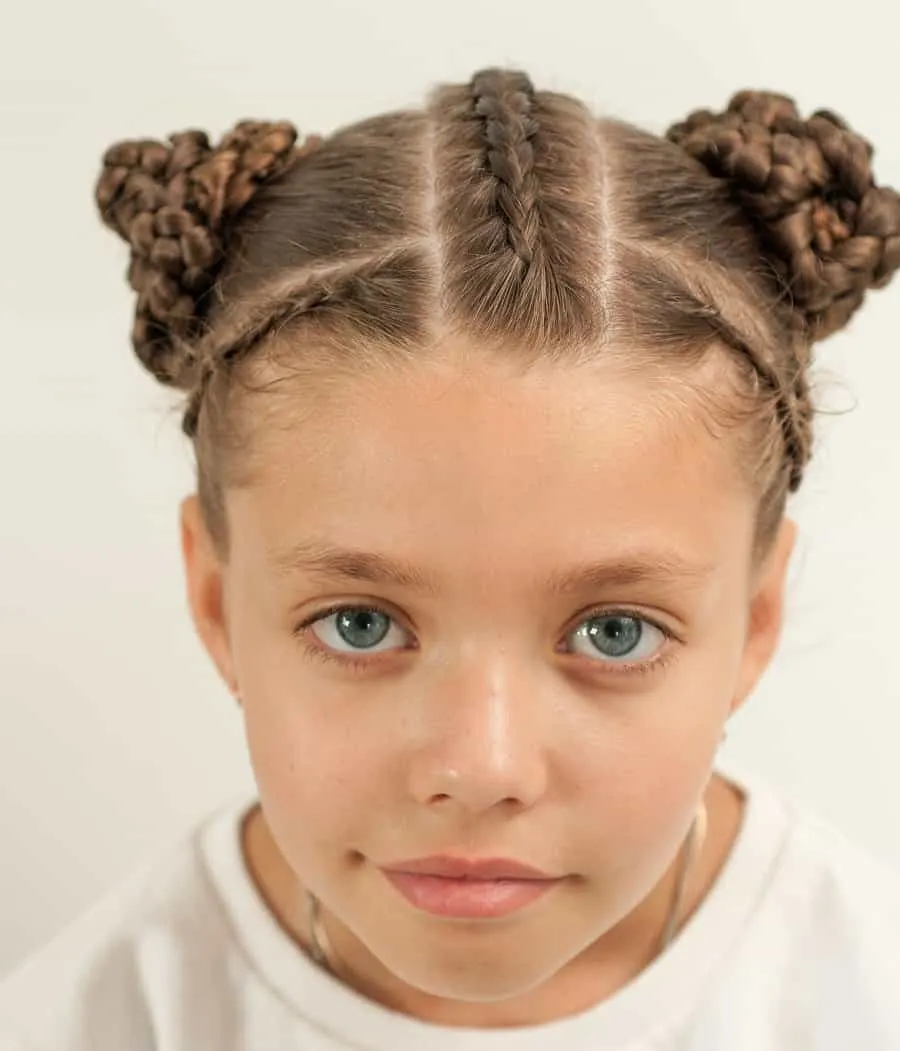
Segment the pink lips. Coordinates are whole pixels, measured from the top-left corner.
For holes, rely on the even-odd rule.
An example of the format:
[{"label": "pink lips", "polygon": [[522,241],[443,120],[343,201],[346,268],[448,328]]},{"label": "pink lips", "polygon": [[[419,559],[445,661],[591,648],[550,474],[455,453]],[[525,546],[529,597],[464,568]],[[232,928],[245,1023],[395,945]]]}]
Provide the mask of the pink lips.
[{"label": "pink lips", "polygon": [[559,884],[562,879],[510,859],[466,859],[441,856],[399,862],[383,867],[384,874],[396,889],[414,906],[432,914],[460,918],[489,918],[505,916],[531,903]]}]

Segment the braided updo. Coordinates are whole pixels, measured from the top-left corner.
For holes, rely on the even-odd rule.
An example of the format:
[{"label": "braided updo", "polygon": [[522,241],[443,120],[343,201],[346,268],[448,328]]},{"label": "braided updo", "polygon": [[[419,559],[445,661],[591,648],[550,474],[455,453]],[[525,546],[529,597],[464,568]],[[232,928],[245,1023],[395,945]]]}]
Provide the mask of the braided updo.
[{"label": "braided updo", "polygon": [[666,133],[716,176],[727,180],[761,236],[761,243],[782,278],[812,342],[823,339],[843,327],[862,303],[866,290],[885,286],[900,263],[900,197],[893,189],[876,186],[871,169],[872,145],[850,129],[844,120],[828,110],[818,110],[807,120],[802,120],[793,101],[784,95],[762,92],[743,91],[736,94],[722,114],[699,109]]},{"label": "braided updo", "polygon": [[[199,335],[207,307],[207,298],[226,254],[228,228],[264,180],[286,172],[303,150],[294,149],[299,134],[290,123],[241,121],[213,148],[206,133],[194,129],[171,135],[169,146],[154,140],[129,140],[112,145],[104,154],[102,171],[96,186],[96,199],[103,221],[131,245],[128,281],[138,295],[131,339],[139,359],[162,383],[180,387],[189,382],[189,366],[194,363],[190,343]],[[314,137],[304,144],[307,150],[319,141]]]},{"label": "braided updo", "polygon": [[188,392],[182,427],[195,442],[201,503],[213,538],[227,549],[222,497],[232,463],[249,441],[227,396],[253,350],[277,337],[308,365],[315,332],[315,365],[323,370],[356,369],[388,353],[424,355],[450,330],[502,352],[581,361],[601,353],[620,353],[690,378],[712,348],[729,348],[749,416],[731,403],[749,473],[760,490],[758,551],[772,538],[788,492],[799,486],[813,446],[808,375],[811,346],[845,326],[871,288],[884,287],[900,264],[900,196],[874,183],[871,145],[828,110],[802,120],[792,99],[770,92],[740,91],[721,114],[699,109],[659,137],[612,118],[599,119],[573,97],[536,90],[525,73],[488,68],[466,84],[438,87],[424,109],[386,114],[301,143],[293,124],[242,121],[214,147],[202,131],[181,132],[165,144],[150,140],[120,142],[107,150],[95,194],[103,220],[131,245],[128,280],[138,295],[132,340],[139,359],[160,381]]}]

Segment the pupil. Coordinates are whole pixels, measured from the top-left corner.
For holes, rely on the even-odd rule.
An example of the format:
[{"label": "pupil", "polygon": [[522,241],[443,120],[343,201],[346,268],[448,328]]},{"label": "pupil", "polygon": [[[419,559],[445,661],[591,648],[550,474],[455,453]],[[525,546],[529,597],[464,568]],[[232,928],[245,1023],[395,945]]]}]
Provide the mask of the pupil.
[{"label": "pupil", "polygon": [[[387,618],[383,615],[371,610],[359,610],[354,612],[344,612],[339,615],[338,622],[338,629],[342,637],[351,645],[363,648],[369,648],[375,645],[383,639],[387,633]],[[379,621],[383,622],[383,630],[378,631]],[[370,637],[373,630],[375,624],[375,638]]]},{"label": "pupil", "polygon": [[594,643],[608,656],[622,656],[630,652],[640,640],[642,633],[640,622],[634,618],[618,616],[597,618],[593,621],[588,633]]}]

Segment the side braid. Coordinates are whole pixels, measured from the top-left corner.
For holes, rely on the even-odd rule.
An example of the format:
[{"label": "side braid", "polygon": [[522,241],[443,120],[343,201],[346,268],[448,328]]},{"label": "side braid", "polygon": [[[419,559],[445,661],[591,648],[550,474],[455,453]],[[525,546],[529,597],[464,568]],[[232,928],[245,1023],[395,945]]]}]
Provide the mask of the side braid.
[{"label": "side braid", "polygon": [[[392,247],[380,253],[364,253],[288,274],[258,289],[250,306],[239,302],[232,310],[225,311],[214,331],[194,346],[199,370],[182,419],[182,430],[190,438],[196,435],[203,401],[209,384],[217,374],[228,371],[253,347],[301,318],[322,317],[347,311],[349,301],[366,302],[381,286],[389,288],[396,284],[398,274],[411,275],[420,267],[421,247],[414,239]],[[369,331],[374,337],[379,334],[379,325],[369,322]],[[385,320],[380,327],[384,335],[388,335],[389,321]]]}]

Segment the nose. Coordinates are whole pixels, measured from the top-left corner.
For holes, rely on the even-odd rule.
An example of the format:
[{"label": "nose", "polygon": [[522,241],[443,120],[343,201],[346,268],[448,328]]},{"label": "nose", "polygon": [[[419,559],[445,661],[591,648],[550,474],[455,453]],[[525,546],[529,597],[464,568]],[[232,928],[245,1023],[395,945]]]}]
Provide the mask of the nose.
[{"label": "nose", "polygon": [[502,804],[531,807],[546,792],[548,735],[545,716],[549,706],[541,706],[537,689],[525,681],[526,675],[511,673],[508,663],[495,658],[472,663],[464,671],[445,677],[417,701],[411,727],[409,789],[416,801],[426,805],[447,805],[453,802],[474,813]]}]

